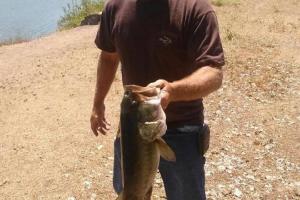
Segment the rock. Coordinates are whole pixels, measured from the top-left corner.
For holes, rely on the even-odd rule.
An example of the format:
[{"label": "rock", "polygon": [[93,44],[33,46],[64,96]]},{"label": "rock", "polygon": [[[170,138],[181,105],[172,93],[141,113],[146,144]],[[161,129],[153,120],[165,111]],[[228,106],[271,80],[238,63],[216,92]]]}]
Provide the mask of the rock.
[{"label": "rock", "polygon": [[162,180],[160,179],[156,179],[155,182],[157,184],[161,184],[162,182]]},{"label": "rock", "polygon": [[160,188],[161,187],[163,186],[163,183],[161,179],[160,178],[156,178],[158,179],[155,179],[155,186]]},{"label": "rock", "polygon": [[72,196],[70,197],[68,197],[67,200],[76,200],[76,198]]},{"label": "rock", "polygon": [[93,14],[91,15],[90,15],[84,18],[84,20],[82,20],[80,26],[89,25],[98,25],[100,23],[101,19],[101,14]]},{"label": "rock", "polygon": [[64,177],[69,178],[70,176],[70,174],[66,173],[65,172]]},{"label": "rock", "polygon": [[300,182],[296,182],[292,183],[292,184],[294,188],[294,192],[295,196],[300,197]]},{"label": "rock", "polygon": [[230,118],[228,116],[225,120],[225,121],[230,122],[232,122]]},{"label": "rock", "polygon": [[89,181],[84,181],[84,188],[86,189],[90,189],[92,185],[93,184]]},{"label": "rock", "polygon": [[214,173],[212,171],[208,170],[206,170],[206,176],[210,176]]},{"label": "rock", "polygon": [[265,144],[265,149],[270,150],[274,148],[276,146],[273,144],[267,144],[266,146]]},{"label": "rock", "polygon": [[273,191],[273,186],[270,184],[266,184],[265,187],[265,192],[270,193]]},{"label": "rock", "polygon": [[0,182],[0,187],[1,187],[8,183],[10,181],[6,180],[3,180],[5,181]]},{"label": "rock", "polygon": [[253,145],[260,145],[260,141],[256,139],[255,139],[253,143],[255,144]]},{"label": "rock", "polygon": [[103,145],[97,145],[96,149],[97,147],[97,150],[101,150],[103,147]]},{"label": "rock", "polygon": [[217,115],[221,115],[222,113],[222,111],[221,110],[217,110],[216,113]]},{"label": "rock", "polygon": [[248,187],[251,192],[253,192],[255,190],[254,186],[250,185]]},{"label": "rock", "polygon": [[227,195],[231,194],[231,191],[227,189],[224,189],[222,192],[222,194],[225,196],[229,196]]},{"label": "rock", "polygon": [[251,180],[255,181],[255,177],[252,175],[247,175],[246,178]]},{"label": "rock", "polygon": [[273,181],[277,178],[275,176],[271,176],[267,175],[265,176],[266,180],[271,181]]},{"label": "rock", "polygon": [[223,172],[225,171],[226,167],[222,165],[221,165],[217,167],[218,171]]},{"label": "rock", "polygon": [[236,197],[241,198],[241,197],[243,193],[237,188],[235,188],[233,192],[233,193]]},{"label": "rock", "polygon": [[97,196],[94,192],[93,194],[92,192],[90,200],[95,200]]},{"label": "rock", "polygon": [[215,198],[217,196],[217,192],[214,190],[212,189],[207,191],[207,196],[215,197],[213,198],[211,199],[217,199]]},{"label": "rock", "polygon": [[110,160],[114,160],[114,158],[112,157],[107,157],[109,161]]},{"label": "rock", "polygon": [[300,197],[300,188],[295,188],[294,190],[295,196]]}]

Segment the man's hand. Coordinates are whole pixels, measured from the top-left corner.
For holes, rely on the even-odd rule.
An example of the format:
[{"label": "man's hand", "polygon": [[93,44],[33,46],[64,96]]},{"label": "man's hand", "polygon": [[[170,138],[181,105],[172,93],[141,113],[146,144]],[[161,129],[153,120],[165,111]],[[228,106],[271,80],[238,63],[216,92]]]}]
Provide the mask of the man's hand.
[{"label": "man's hand", "polygon": [[99,133],[99,132],[104,135],[106,134],[109,129],[110,124],[106,121],[105,116],[105,107],[104,103],[103,103],[115,76],[119,61],[119,57],[117,53],[113,53],[102,51],[99,58],[97,73],[97,80],[96,87],[95,91],[94,104],[91,117],[90,120],[91,124],[91,128],[93,132],[97,137]]},{"label": "man's hand", "polygon": [[107,132],[110,128],[110,123],[108,122],[107,121],[105,117],[105,106],[106,105],[102,104],[98,106],[93,108],[90,120],[92,132],[96,135],[94,136],[98,136],[99,132],[104,135],[106,135]]},{"label": "man's hand", "polygon": [[199,99],[204,97],[216,90],[222,85],[223,73],[221,68],[208,66],[203,66],[205,67],[201,67],[191,74],[184,78],[176,81],[170,82],[160,79],[150,84],[147,86],[160,88],[162,91],[161,98],[161,104],[164,109],[167,107],[170,102],[185,101],[190,101]]},{"label": "man's hand", "polygon": [[151,83],[147,86],[152,87],[160,88],[161,90],[161,104],[163,109],[166,109],[168,105],[172,100],[172,93],[173,89],[171,83],[168,82],[168,81],[161,79],[160,79],[156,81],[152,83]]}]

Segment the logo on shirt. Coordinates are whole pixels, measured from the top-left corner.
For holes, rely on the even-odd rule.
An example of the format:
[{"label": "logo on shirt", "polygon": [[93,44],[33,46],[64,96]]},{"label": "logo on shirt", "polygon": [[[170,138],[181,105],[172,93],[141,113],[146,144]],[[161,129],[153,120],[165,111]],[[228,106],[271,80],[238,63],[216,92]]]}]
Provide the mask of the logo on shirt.
[{"label": "logo on shirt", "polygon": [[160,37],[159,38],[158,40],[165,46],[170,46],[168,45],[172,44],[172,39],[165,35],[164,35]]}]

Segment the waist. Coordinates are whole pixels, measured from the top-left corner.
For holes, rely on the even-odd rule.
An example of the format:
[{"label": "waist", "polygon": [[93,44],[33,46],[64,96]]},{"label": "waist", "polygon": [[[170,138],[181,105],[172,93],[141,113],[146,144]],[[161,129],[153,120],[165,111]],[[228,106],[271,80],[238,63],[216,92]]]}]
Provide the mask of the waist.
[{"label": "waist", "polygon": [[197,100],[183,102],[174,102],[170,103],[168,107],[165,111],[166,112],[167,120],[166,118],[168,128],[174,128],[179,127],[185,125],[202,125],[204,121],[204,118],[203,109],[204,111],[202,99]]}]

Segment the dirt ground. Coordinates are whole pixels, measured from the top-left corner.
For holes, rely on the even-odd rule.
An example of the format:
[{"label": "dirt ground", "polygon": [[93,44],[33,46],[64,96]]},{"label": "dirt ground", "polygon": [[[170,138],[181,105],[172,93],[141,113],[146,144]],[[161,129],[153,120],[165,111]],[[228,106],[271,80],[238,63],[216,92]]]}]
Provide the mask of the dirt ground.
[{"label": "dirt ground", "polygon": [[[119,117],[119,105],[122,92],[120,73],[116,77],[106,102],[107,116],[113,127],[108,136],[94,137],[91,132],[89,122],[95,83],[97,59],[99,51],[93,43],[97,28],[90,26],[56,33],[30,42],[0,47],[0,196],[0,200],[44,199],[58,199],[79,200],[93,199],[110,200],[115,199],[112,184],[113,141]],[[224,84],[219,91],[205,98],[206,118],[212,129],[211,148],[207,155],[206,173],[207,181],[206,187],[208,199],[300,199],[300,111],[299,107],[300,97],[300,9],[300,0],[246,0],[236,4],[228,4],[216,8],[227,59]],[[159,177],[155,183],[154,199],[165,199],[162,183]]]}]

